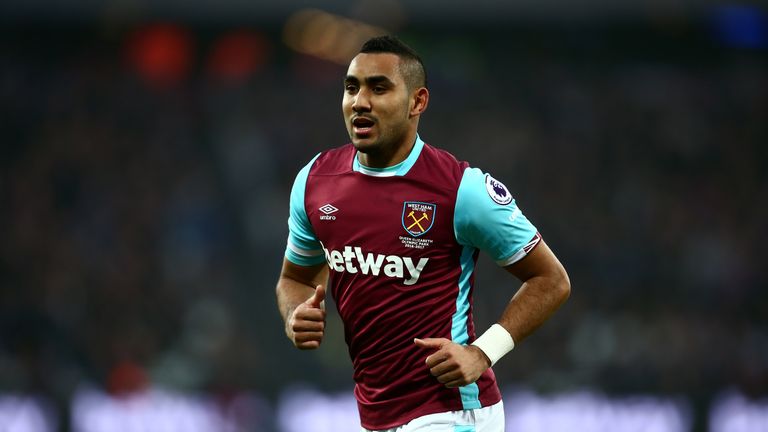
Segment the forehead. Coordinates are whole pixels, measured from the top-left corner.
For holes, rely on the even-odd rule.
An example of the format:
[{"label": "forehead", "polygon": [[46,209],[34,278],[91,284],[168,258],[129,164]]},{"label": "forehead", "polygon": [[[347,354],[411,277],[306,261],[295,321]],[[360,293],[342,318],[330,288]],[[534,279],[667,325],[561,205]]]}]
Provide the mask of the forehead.
[{"label": "forehead", "polygon": [[399,68],[400,59],[397,55],[389,53],[359,53],[351,62],[347,71],[347,75],[363,80],[367,77],[376,76],[382,76],[386,77],[393,82],[402,82],[402,77]]}]

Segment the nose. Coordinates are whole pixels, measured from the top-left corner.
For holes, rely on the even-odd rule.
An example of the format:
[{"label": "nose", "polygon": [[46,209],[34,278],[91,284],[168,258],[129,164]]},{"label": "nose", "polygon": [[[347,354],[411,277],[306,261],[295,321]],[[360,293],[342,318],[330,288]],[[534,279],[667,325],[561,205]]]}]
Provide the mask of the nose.
[{"label": "nose", "polygon": [[358,113],[363,112],[370,112],[371,108],[370,99],[367,92],[361,89],[354,97],[352,106],[352,110]]}]

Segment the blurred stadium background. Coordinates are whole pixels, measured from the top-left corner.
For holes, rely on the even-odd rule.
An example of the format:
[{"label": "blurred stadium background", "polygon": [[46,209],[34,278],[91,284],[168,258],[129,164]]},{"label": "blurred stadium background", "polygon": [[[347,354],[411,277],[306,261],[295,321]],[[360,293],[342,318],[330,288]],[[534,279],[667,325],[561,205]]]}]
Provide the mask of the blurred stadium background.
[{"label": "blurred stadium background", "polygon": [[[357,431],[349,363],[338,318],[331,314],[327,339],[319,352],[296,352],[284,336],[273,291],[285,244],[289,189],[296,172],[319,150],[347,142],[339,109],[344,65],[366,36],[393,31],[422,52],[430,75],[432,102],[421,124],[421,137],[502,178],[565,264],[572,278],[573,297],[556,316],[494,369],[504,390],[510,431],[768,432],[768,182],[768,6],[761,2],[553,0],[447,2],[390,0],[329,1],[311,6],[303,0],[79,1],[28,0],[0,5],[0,432],[223,431]],[[481,329],[492,323],[517,285],[483,257],[476,286],[475,319]]]}]

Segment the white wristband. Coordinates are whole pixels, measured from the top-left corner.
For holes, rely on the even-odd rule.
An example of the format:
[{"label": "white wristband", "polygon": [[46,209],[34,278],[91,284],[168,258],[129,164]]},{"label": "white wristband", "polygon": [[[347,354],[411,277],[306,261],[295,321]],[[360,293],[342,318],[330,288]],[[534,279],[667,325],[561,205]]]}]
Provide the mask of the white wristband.
[{"label": "white wristband", "polygon": [[472,345],[476,346],[482,350],[491,361],[491,367],[502,357],[513,349],[515,345],[513,338],[500,324],[493,324],[487,331],[473,342]]}]

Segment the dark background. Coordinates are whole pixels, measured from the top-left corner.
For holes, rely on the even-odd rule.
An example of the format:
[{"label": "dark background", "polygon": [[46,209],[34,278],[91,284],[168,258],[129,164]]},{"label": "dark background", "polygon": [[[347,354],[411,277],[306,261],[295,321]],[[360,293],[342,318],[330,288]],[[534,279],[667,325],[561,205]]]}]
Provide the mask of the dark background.
[{"label": "dark background", "polygon": [[[323,349],[312,353],[296,352],[285,337],[274,299],[274,287],[286,245],[289,188],[297,171],[320,150],[347,142],[340,109],[345,60],[320,58],[357,39],[346,33],[328,36],[328,21],[318,31],[330,47],[314,55],[296,51],[291,32],[312,25],[294,15],[307,5],[296,0],[277,4],[254,2],[57,3],[41,0],[0,5],[0,393],[41,395],[52,402],[61,430],[67,430],[71,395],[86,382],[118,395],[149,385],[219,395],[256,391],[273,401],[290,383],[307,382],[325,391],[351,390],[351,368],[338,318],[332,313]],[[432,1],[327,3],[325,11],[396,33],[422,53],[429,73],[431,101],[420,127],[421,138],[502,179],[571,274],[572,297],[553,319],[494,368],[501,384],[519,384],[546,394],[588,387],[614,395],[649,394],[682,397],[692,403],[694,430],[707,430],[707,410],[718,393],[735,390],[752,399],[768,396],[768,289],[764,262],[768,254],[768,18],[766,4],[679,3],[675,5],[555,1],[507,5],[487,0],[458,5]],[[475,290],[475,318],[479,329],[493,322],[519,284],[483,256]]]}]

